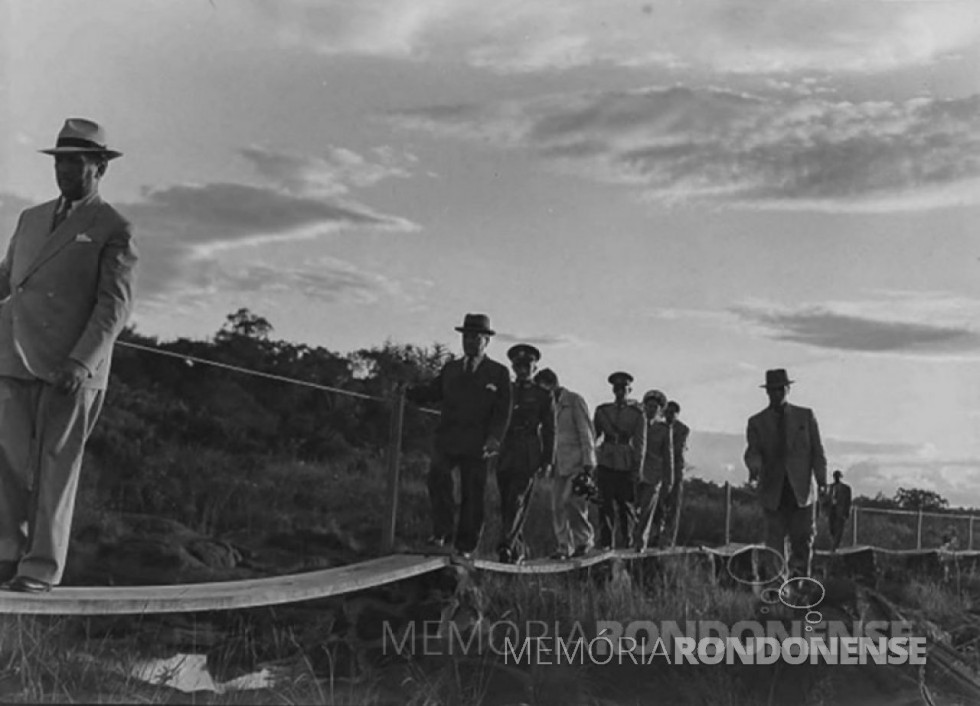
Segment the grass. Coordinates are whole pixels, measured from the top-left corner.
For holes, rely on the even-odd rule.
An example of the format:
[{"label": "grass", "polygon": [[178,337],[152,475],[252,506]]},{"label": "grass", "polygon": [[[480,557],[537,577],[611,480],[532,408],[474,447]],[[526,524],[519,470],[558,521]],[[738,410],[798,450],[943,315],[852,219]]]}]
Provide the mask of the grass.
[{"label": "grass", "polygon": [[[0,616],[0,701],[57,702],[351,704],[409,703],[418,706],[514,703],[553,704],[646,703],[649,692],[662,695],[662,702],[745,705],[766,702],[770,682],[735,667],[663,668],[532,666],[514,667],[487,653],[383,665],[353,672],[340,645],[322,639],[331,626],[326,617],[290,623],[285,610],[228,617],[221,628],[232,635],[217,645],[196,645],[218,663],[227,660],[274,666],[284,678],[273,691],[183,694],[145,684],[129,674],[138,655],[165,654],[164,625],[145,618],[135,636],[131,625],[74,617]],[[326,465],[274,459],[242,465],[221,454],[198,456],[189,449],[170,458],[203,485],[190,488],[159,482],[153,474],[128,493],[156,502],[161,515],[238,543],[306,529],[342,535],[346,544],[363,556],[382,553],[381,536],[387,493],[387,467],[382,456],[353,452]],[[481,574],[477,588],[487,620],[538,621],[564,629],[601,620],[714,620],[729,624],[754,616],[754,598],[748,591],[719,584],[701,562],[664,562],[658,572],[607,575],[608,566],[585,573],[534,576]],[[980,596],[980,585],[969,576],[954,584],[914,578],[904,583],[896,600],[919,617],[950,630]],[[397,535],[405,548],[417,545],[430,531],[424,456],[407,456],[402,467]],[[679,536],[682,544],[720,544],[723,540],[723,494],[685,495]],[[535,557],[553,552],[549,482],[541,481],[535,489],[525,535]],[[885,546],[909,542],[915,518],[868,515],[862,515],[860,541]],[[763,516],[752,500],[736,497],[732,510],[732,541],[757,540]],[[97,472],[85,478],[79,500],[78,526],[116,512],[99,492]],[[492,557],[499,535],[499,502],[492,474],[487,487],[487,512],[481,550]],[[821,693],[820,674],[807,676],[812,693]],[[825,523],[821,521],[816,546],[828,546]],[[204,620],[187,629],[205,634]]]}]

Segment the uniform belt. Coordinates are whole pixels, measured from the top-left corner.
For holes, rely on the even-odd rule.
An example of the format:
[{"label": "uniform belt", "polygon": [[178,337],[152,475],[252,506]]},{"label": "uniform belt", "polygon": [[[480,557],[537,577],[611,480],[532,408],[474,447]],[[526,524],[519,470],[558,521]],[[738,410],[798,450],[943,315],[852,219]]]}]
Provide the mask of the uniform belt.
[{"label": "uniform belt", "polygon": [[605,435],[605,442],[614,445],[629,445],[633,435],[619,434]]}]

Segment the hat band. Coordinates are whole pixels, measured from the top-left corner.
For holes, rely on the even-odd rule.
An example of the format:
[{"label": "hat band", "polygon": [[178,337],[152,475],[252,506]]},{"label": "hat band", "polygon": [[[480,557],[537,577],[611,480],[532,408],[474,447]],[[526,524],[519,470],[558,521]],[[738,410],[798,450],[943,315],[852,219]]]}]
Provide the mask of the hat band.
[{"label": "hat band", "polygon": [[65,147],[71,147],[93,149],[103,151],[107,151],[106,146],[84,138],[70,137],[59,137],[56,144],[56,148]]}]

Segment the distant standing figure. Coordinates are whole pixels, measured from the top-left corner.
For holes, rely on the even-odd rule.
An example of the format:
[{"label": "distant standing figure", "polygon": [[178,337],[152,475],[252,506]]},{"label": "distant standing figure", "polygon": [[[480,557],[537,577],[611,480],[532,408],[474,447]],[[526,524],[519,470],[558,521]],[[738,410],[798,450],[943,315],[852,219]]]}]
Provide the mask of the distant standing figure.
[{"label": "distant standing figure", "polygon": [[598,445],[598,483],[600,498],[600,534],[599,543],[602,549],[612,549],[617,523],[619,528],[619,547],[631,546],[635,516],[635,484],[639,481],[644,460],[646,439],[646,422],[643,410],[639,403],[628,398],[633,377],[627,372],[615,372],[607,378],[613,389],[614,401],[600,405],[596,408],[594,426]]},{"label": "distant standing figure", "polygon": [[842,482],[842,474],[841,470],[835,470],[833,474],[834,482],[827,491],[827,504],[829,529],[832,541],[832,551],[836,552],[841,543],[845,526],[851,512],[852,492],[850,486]]},{"label": "distant standing figure", "polygon": [[677,418],[680,412],[680,404],[674,400],[670,400],[665,407],[665,419],[669,432],[669,444],[672,462],[671,467],[673,476],[671,487],[664,505],[664,536],[667,544],[671,547],[676,546],[678,536],[683,498],[684,472],[686,468],[686,454],[690,428]]},{"label": "distant standing figure", "polygon": [[461,500],[455,534],[455,548],[466,558],[471,557],[479,542],[484,520],[484,497],[489,460],[498,453],[509,423],[511,408],[511,385],[508,369],[485,354],[490,338],[495,334],[485,314],[466,314],[463,325],[454,329],[461,333],[464,357],[448,361],[430,384],[406,389],[406,398],[418,404],[442,404],[427,482],[433,517],[433,535],[427,540],[430,545],[443,546],[452,540],[454,533],[454,498],[453,469],[459,467]]},{"label": "distant standing figure", "polygon": [[758,482],[757,494],[765,517],[765,540],[767,545],[785,557],[789,575],[783,578],[810,576],[813,538],[815,529],[815,505],[818,487],[822,492],[826,485],[826,461],[817,422],[812,409],[791,405],[786,401],[792,382],[784,369],[767,370],[765,387],[769,400],[768,407],[750,418],[747,427],[747,446],[744,457],[751,482]]},{"label": "distant standing figure", "polygon": [[129,222],[99,196],[98,188],[109,162],[122,154],[108,148],[104,129],[90,120],[75,118],[66,120],[54,148],[41,151],[53,156],[60,197],[22,212],[0,268],[0,521],[0,578],[10,590],[40,594],[60,583],[64,570],[84,447],[100,413],[108,380],[112,349],[132,310],[136,256]]},{"label": "distant standing figure", "polygon": [[560,386],[558,376],[550,369],[546,368],[537,374],[535,381],[554,396],[556,408],[556,454],[553,474],[552,503],[554,531],[559,546],[552,558],[558,559],[582,557],[594,547],[595,540],[593,528],[589,520],[588,500],[574,493],[574,479],[582,474],[591,475],[596,467],[595,436],[587,404],[579,394]]},{"label": "distant standing figure", "polygon": [[507,354],[516,377],[512,389],[512,408],[509,425],[502,444],[496,473],[501,505],[501,540],[497,550],[502,563],[520,563],[526,557],[527,549],[523,539],[523,525],[528,509],[525,505],[530,499],[531,487],[536,476],[550,473],[555,451],[555,409],[552,394],[531,380],[541,353],[535,346],[518,344],[509,349]]}]

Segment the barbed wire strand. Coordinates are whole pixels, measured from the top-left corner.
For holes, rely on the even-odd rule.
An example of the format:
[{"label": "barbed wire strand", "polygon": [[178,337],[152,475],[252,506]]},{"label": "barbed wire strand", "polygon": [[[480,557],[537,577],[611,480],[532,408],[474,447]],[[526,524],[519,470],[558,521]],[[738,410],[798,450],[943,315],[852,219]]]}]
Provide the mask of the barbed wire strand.
[{"label": "barbed wire strand", "polygon": [[[383,397],[361,393],[303,380],[211,360],[188,354],[175,352],[125,341],[117,341],[118,345],[142,351],[170,357],[189,362],[198,363],[253,376],[338,394],[375,401],[389,402],[390,398]],[[422,411],[433,414],[441,414],[438,410],[420,407],[418,408]]]}]

